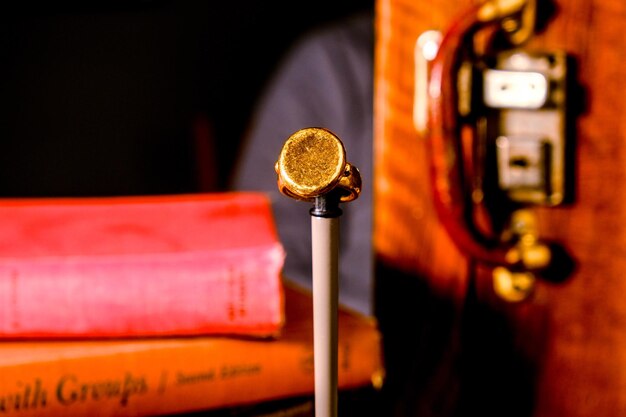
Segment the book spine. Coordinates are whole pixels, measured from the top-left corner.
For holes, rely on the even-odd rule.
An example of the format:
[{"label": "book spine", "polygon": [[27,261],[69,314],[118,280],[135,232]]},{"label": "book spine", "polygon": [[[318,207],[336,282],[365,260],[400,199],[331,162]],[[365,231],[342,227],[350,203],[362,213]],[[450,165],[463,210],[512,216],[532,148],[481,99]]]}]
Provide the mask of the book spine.
[{"label": "book spine", "polygon": [[[291,341],[265,341],[239,340],[232,338],[200,338],[181,340],[176,339],[137,343],[133,347],[73,356],[69,355],[52,360],[35,361],[31,359],[21,364],[8,365],[0,363],[0,415],[33,416],[148,416],[222,408],[249,404],[301,395],[312,395],[314,391],[313,354],[311,343]],[[339,389],[372,386],[373,381],[380,378],[382,371],[379,334],[371,329],[354,331],[339,340]]]},{"label": "book spine", "polygon": [[284,322],[283,299],[280,275],[284,254],[280,243],[233,250],[199,252],[116,256],[49,258],[35,260],[13,259],[0,261],[0,337],[22,338],[101,337],[229,334],[265,336],[276,335]]}]

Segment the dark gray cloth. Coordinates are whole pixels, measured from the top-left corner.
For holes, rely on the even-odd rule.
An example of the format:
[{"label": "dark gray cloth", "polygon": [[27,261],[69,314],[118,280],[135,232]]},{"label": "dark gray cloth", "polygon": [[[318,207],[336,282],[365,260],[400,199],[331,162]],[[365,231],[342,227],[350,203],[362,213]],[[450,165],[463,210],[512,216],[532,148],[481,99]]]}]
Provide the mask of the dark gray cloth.
[{"label": "dark gray cloth", "polygon": [[296,42],[281,63],[258,102],[239,156],[232,183],[232,189],[265,191],[270,195],[280,237],[287,252],[284,274],[286,279],[311,288],[311,258],[310,203],[296,201],[278,193],[274,165],[285,141],[293,132],[306,127],[325,127],[335,133],[345,145],[348,161],[359,169],[363,180],[363,189],[359,199],[342,205],[343,214],[340,218],[340,256],[339,303],[369,315],[373,315],[372,204],[373,91],[373,13],[364,13],[314,31]]}]

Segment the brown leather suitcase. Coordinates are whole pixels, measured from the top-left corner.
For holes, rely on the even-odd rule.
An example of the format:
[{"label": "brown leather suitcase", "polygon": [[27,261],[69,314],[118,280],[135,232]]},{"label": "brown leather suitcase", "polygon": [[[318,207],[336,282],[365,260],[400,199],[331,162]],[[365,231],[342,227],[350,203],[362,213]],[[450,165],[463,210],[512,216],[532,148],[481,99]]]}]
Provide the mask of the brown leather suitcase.
[{"label": "brown leather suitcase", "polygon": [[[386,391],[396,416],[455,416],[616,417],[626,415],[626,145],[626,34],[626,3],[616,0],[520,1],[513,12],[499,10],[517,1],[493,1],[487,6],[466,0],[378,0],[376,4],[374,190],[374,246],[376,257],[377,313],[383,330],[388,372]],[[425,33],[433,34],[438,58],[433,60],[418,39]],[[534,78],[537,58],[549,66],[547,76]],[[524,20],[534,7],[534,24]],[[519,52],[527,61],[513,64]],[[523,40],[511,39],[517,33]]]}]

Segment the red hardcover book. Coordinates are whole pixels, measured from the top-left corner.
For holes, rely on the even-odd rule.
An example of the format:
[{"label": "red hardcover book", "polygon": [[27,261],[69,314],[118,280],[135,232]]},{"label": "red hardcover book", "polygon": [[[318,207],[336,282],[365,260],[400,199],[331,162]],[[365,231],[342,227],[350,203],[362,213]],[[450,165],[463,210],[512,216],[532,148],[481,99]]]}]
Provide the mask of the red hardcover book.
[{"label": "red hardcover book", "polygon": [[284,252],[277,235],[269,200],[264,194],[251,192],[156,196],[57,198],[0,200],[0,338],[60,338],[225,334],[271,336],[279,333],[284,321],[284,304],[281,281]]}]

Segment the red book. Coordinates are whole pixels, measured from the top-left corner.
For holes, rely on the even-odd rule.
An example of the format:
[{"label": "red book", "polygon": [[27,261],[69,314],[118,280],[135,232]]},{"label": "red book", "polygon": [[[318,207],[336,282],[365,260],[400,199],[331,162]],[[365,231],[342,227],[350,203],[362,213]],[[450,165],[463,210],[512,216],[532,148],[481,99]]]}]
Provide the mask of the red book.
[{"label": "red book", "polygon": [[281,280],[284,252],[277,235],[269,200],[264,194],[251,192],[158,196],[58,198],[0,200],[0,338],[61,338],[225,334],[268,336],[279,334],[284,321],[284,304]]}]

